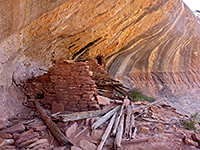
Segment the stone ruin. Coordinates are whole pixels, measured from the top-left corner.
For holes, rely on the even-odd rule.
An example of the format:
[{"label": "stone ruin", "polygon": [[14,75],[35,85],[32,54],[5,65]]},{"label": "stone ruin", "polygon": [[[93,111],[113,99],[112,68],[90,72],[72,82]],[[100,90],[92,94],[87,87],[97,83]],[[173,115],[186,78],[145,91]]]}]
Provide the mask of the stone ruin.
[{"label": "stone ruin", "polygon": [[26,81],[24,86],[25,92],[29,99],[38,99],[42,101],[40,102],[48,108],[52,108],[52,112],[54,113],[58,110],[62,111],[73,111],[73,112],[99,109],[100,108],[97,102],[97,97],[98,91],[96,88],[95,82],[92,78],[93,73],[107,74],[106,70],[104,65],[100,65],[96,59],[92,59],[85,62],[64,61],[64,60],[55,61],[55,64],[49,69],[48,73],[41,76],[31,78]]}]

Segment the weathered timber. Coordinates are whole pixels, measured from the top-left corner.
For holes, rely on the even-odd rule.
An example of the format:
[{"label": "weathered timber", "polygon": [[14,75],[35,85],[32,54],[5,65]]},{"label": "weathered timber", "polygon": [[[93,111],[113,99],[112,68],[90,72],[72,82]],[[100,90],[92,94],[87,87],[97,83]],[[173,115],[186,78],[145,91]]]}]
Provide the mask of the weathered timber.
[{"label": "weathered timber", "polygon": [[141,139],[134,139],[126,141],[122,141],[123,146],[124,145],[129,144],[136,144],[145,142],[149,142],[147,141],[151,138],[145,138]]},{"label": "weathered timber", "polygon": [[132,112],[130,104],[126,110],[126,117],[125,126],[125,130],[124,135],[127,139],[131,137],[129,134],[130,133],[130,129],[132,129],[131,120],[131,114]]},{"label": "weathered timber", "polygon": [[122,115],[124,108],[125,105],[127,100],[127,96],[124,100],[122,105],[121,106],[120,110],[117,115],[113,129],[112,134],[112,136],[115,136],[117,131],[118,126],[120,121],[120,119]]},{"label": "weathered timber", "polygon": [[[134,110],[134,104],[135,103],[131,102],[131,118],[130,122],[129,135],[130,140],[132,137],[133,128],[135,128],[135,117],[133,113],[132,112],[133,108]],[[134,129],[134,131],[135,131],[135,130]]]},{"label": "weathered timber", "polygon": [[131,138],[134,139],[136,135],[137,131],[137,127],[135,127],[132,135]]},{"label": "weathered timber", "polygon": [[94,73],[92,79],[93,77],[93,81],[94,80],[96,85],[98,85],[96,86],[101,88],[106,87],[112,87],[110,88],[114,89],[120,93],[124,96],[128,95],[129,99],[130,97],[133,102],[133,98],[132,97],[128,92],[130,89],[126,87],[122,84],[119,81],[115,80],[107,75],[97,74],[99,73]]},{"label": "weathered timber", "polygon": [[119,124],[116,136],[114,144],[114,149],[116,150],[120,148],[121,148],[122,134],[123,136],[124,126],[124,118],[125,114],[123,112],[121,119],[120,124]]},{"label": "weathered timber", "polygon": [[70,114],[64,114],[58,115],[61,121],[65,122],[70,121],[74,121],[82,119],[91,118],[103,115],[105,114],[115,107],[117,105],[112,105],[110,106],[105,108],[101,110],[92,111],[78,112]]},{"label": "weathered timber", "polygon": [[159,99],[161,100],[158,100],[154,102],[147,105],[138,107],[133,109],[134,112],[140,110],[141,109],[145,109],[157,104],[165,100],[163,99]]},{"label": "weathered timber", "polygon": [[95,130],[96,129],[109,119],[112,115],[120,109],[120,106],[116,106],[116,107],[100,118],[93,124],[91,128],[93,129],[91,130]]},{"label": "weathered timber", "polygon": [[54,136],[58,141],[61,145],[65,145],[69,143],[68,139],[67,138],[60,130],[57,126],[46,113],[42,108],[39,103],[35,100],[34,102],[37,110],[41,116],[43,120],[46,124]]},{"label": "weathered timber", "polygon": [[160,123],[165,125],[169,125],[173,123],[170,122],[167,122],[159,120],[152,119],[148,118],[141,118],[145,121],[155,123]]},{"label": "weathered timber", "polygon": [[114,89],[125,97],[126,96],[128,96],[128,100],[129,98],[132,102],[136,102],[135,101],[132,95],[126,90],[125,90],[122,88],[118,86],[112,86]]},{"label": "weathered timber", "polygon": [[97,149],[97,150],[101,150],[102,149],[104,144],[110,133],[114,123],[116,116],[117,112],[115,112],[115,113],[111,119],[110,122],[107,127],[101,139],[101,141]]}]

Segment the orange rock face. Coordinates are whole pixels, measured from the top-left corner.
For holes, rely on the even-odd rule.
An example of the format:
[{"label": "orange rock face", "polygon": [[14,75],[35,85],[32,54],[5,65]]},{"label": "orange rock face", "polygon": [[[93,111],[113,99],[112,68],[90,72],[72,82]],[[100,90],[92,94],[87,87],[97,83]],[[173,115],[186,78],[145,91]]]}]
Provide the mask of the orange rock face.
[{"label": "orange rock face", "polygon": [[[142,89],[146,93],[155,97],[161,97],[166,96],[171,99],[180,98],[185,99],[198,93],[200,81],[199,73],[200,57],[200,29],[195,17],[186,5],[180,0],[113,0],[109,1],[95,0],[60,0],[54,1],[42,0],[35,2],[22,0],[18,1],[9,0],[0,2],[1,6],[0,17],[1,21],[0,26],[0,100],[0,114],[7,114],[13,111],[12,107],[19,103],[19,96],[22,101],[23,98],[12,84],[12,78],[13,72],[17,84],[32,76],[36,76],[44,74],[52,64],[52,58],[62,58],[78,60],[82,60],[100,55],[105,56],[107,61],[108,71],[115,77],[121,80],[129,87]],[[199,100],[193,97],[188,103]]]}]

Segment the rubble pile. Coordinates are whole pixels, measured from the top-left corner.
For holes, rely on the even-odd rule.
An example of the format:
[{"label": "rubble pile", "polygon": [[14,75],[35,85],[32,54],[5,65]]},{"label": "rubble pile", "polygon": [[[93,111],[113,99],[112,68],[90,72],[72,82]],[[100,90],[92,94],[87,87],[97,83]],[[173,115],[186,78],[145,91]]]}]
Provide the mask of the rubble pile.
[{"label": "rubble pile", "polygon": [[[195,130],[188,130],[181,122],[190,118],[186,115],[182,114],[162,100],[159,100],[152,103],[146,102],[133,102],[126,98],[123,101],[110,99],[110,104],[106,104],[101,105],[102,109],[100,110],[88,111],[72,113],[52,114],[47,110],[43,109],[53,121],[66,138],[68,142],[64,145],[60,144],[55,136],[49,131],[49,127],[42,117],[42,120],[39,114],[33,109],[25,114],[18,114],[16,117],[10,118],[10,125],[0,130],[0,149],[28,149],[65,150],[69,149],[74,150],[98,150],[102,149],[106,150],[115,149],[144,149],[148,147],[149,150],[161,149],[168,150],[175,149],[194,150],[199,148],[200,134],[198,133],[200,128],[199,123],[195,123]],[[106,102],[108,102],[108,98],[101,96],[101,102],[104,98]]]},{"label": "rubble pile", "polygon": [[[127,99],[125,99],[120,105],[118,100],[116,106],[102,117],[96,117],[89,119],[87,119],[74,129],[72,134],[68,137],[71,142],[75,146],[71,148],[77,148],[85,150],[90,149],[129,149],[143,149],[147,148],[151,150],[160,149],[168,150],[175,149],[183,149],[185,150],[198,149],[199,145],[200,135],[197,130],[188,130],[185,126],[184,127],[181,121],[188,120],[188,116],[182,114],[162,100],[157,101],[152,103],[146,102],[132,102]],[[196,125],[196,129],[200,127],[198,123]],[[66,132],[70,132],[71,128],[68,128]],[[72,126],[78,122],[72,122]],[[104,99],[107,101],[107,98]]]}]

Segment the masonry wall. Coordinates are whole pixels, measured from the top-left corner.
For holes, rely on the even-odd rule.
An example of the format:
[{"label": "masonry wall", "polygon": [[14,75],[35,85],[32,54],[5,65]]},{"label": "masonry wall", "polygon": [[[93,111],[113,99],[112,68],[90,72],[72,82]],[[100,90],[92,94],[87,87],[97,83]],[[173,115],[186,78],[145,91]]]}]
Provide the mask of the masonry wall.
[{"label": "masonry wall", "polygon": [[56,61],[53,67],[50,68],[48,74],[43,75],[38,77],[27,80],[25,84],[25,90],[27,95],[32,99],[39,99],[46,107],[51,107],[52,103],[55,102],[59,104],[63,104],[65,111],[81,111],[99,109],[99,105],[97,104],[96,97],[98,93],[95,83],[92,79],[93,72],[104,74],[106,72],[102,66],[98,64],[97,59],[91,59],[91,60],[84,62]]}]

